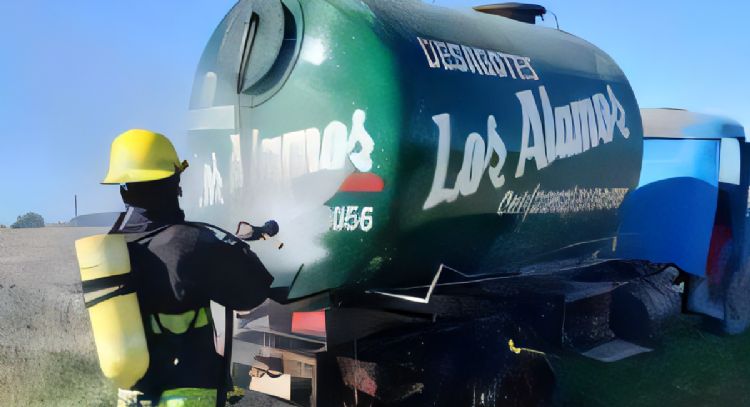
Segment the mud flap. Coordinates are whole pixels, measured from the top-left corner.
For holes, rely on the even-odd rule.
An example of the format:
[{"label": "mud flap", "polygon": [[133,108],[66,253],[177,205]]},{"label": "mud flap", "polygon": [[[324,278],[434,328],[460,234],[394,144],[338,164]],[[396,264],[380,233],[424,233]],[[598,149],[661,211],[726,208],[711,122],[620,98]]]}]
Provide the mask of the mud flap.
[{"label": "mud flap", "polygon": [[726,296],[724,326],[725,333],[733,334],[739,334],[747,330],[750,325],[750,264],[743,260],[744,266],[742,269],[735,272],[729,279]]},{"label": "mud flap", "polygon": [[659,337],[665,324],[673,317],[679,315],[681,308],[681,295],[675,290],[674,281],[679,273],[674,267],[668,267],[662,270],[631,281],[608,293],[580,300],[566,306],[565,344],[582,355],[603,362],[615,362],[639,354],[651,351],[650,347]]},{"label": "mud flap", "polygon": [[[722,270],[721,278],[715,281],[708,277],[690,277],[689,292],[687,307],[689,311],[705,315],[720,321],[721,329],[728,334],[739,334],[750,328],[750,263],[741,259],[731,259],[730,254],[732,248],[731,243],[722,253],[718,260],[718,268]],[[734,269],[730,266],[738,262],[743,265]]]}]

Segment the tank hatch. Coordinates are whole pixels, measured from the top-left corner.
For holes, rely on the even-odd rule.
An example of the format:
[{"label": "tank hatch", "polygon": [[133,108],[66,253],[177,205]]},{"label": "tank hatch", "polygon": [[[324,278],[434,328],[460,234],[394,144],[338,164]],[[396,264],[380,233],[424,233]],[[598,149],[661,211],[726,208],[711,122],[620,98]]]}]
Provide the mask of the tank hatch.
[{"label": "tank hatch", "polygon": [[547,12],[546,8],[541,5],[511,2],[478,6],[474,7],[475,10],[484,13],[496,15],[531,24],[535,24],[536,18],[544,16]]}]

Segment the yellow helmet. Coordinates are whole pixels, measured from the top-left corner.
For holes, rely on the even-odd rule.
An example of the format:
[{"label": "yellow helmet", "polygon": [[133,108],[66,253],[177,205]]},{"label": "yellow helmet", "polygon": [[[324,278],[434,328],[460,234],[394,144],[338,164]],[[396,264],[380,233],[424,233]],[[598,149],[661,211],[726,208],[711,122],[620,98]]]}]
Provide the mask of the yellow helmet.
[{"label": "yellow helmet", "polygon": [[102,184],[118,184],[154,181],[167,178],[186,169],[188,165],[187,161],[181,162],[172,143],[163,135],[146,130],[134,129],[120,135],[112,142],[109,171]]}]

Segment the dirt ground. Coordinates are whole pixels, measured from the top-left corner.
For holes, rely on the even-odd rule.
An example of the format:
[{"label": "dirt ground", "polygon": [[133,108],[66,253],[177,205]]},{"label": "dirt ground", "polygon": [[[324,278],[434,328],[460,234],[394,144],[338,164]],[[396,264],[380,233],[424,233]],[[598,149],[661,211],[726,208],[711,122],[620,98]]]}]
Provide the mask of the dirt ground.
[{"label": "dirt ground", "polygon": [[[95,407],[114,406],[116,391],[100,373],[87,313],[83,303],[80,287],[80,280],[73,241],[83,237],[106,232],[104,228],[51,228],[18,230],[0,229],[0,406],[18,406]],[[281,405],[272,399],[250,393],[240,405],[265,406]]]}]

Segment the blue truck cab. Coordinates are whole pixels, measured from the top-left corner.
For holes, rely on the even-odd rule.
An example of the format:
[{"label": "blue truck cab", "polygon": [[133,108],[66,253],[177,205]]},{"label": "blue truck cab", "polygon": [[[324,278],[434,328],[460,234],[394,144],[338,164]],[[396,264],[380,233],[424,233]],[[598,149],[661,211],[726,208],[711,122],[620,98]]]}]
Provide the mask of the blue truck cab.
[{"label": "blue truck cab", "polygon": [[748,287],[747,252],[748,189],[750,178],[750,146],[746,143],[744,129],[740,124],[727,118],[674,109],[641,109],[644,128],[643,165],[638,188],[629,195],[621,208],[621,223],[616,249],[617,257],[647,260],[653,263],[673,264],[690,276],[686,283],[687,310],[709,315],[723,321],[724,329],[729,332],[738,332],[746,328],[745,293]]}]

